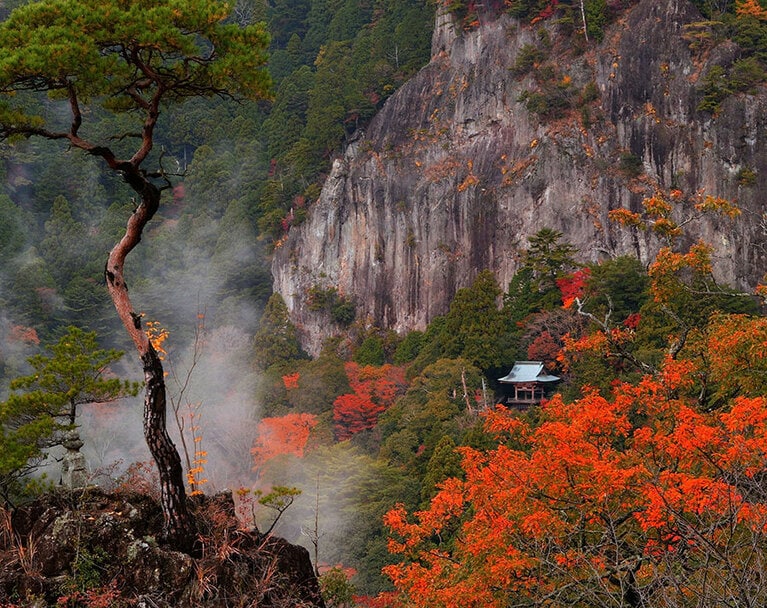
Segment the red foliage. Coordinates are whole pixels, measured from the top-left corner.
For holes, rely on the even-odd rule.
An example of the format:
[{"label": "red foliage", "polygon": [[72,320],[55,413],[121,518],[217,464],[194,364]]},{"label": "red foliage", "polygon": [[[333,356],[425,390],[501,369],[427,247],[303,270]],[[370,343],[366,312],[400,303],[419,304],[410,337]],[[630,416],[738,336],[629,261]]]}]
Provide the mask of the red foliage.
[{"label": "red foliage", "polygon": [[344,364],[350,386],[354,392],[349,394],[339,396],[334,403],[334,417],[336,436],[339,441],[346,440],[356,433],[374,427],[380,414],[393,404],[396,399],[403,391],[405,386],[404,369],[388,364],[380,367],[370,366],[361,366],[352,362]]},{"label": "red foliage", "polygon": [[355,605],[364,608],[397,608],[401,606],[397,592],[380,592],[376,597],[364,596],[354,596]]},{"label": "red foliage", "polygon": [[300,373],[296,371],[296,373],[284,375],[282,378],[284,385],[287,390],[294,389],[298,388],[298,384],[300,377]]},{"label": "red foliage", "polygon": [[544,331],[536,337],[534,341],[528,346],[528,358],[531,360],[542,361],[548,369],[555,369],[560,355],[561,347],[548,331]]},{"label": "red foliage", "polygon": [[172,189],[173,200],[174,206],[182,203],[186,195],[185,190],[185,186],[183,182],[178,184]]},{"label": "red foliage", "polygon": [[294,212],[292,207],[287,214],[281,221],[281,227],[284,232],[288,232],[293,222],[294,216]]},{"label": "red foliage", "polygon": [[316,416],[306,413],[292,413],[279,417],[264,418],[260,421],[258,427],[258,435],[251,450],[257,467],[261,466],[267,461],[277,456],[288,454],[303,457],[305,448],[311,431],[317,424]]},{"label": "red foliage", "polygon": [[539,21],[547,19],[553,16],[558,5],[560,1],[556,0],[549,0],[548,5],[541,10],[538,15],[531,20],[531,25]]},{"label": "red foliage", "polygon": [[556,396],[543,407],[540,424],[501,409],[487,415],[486,429],[500,440],[499,447],[485,451],[462,447],[464,477],[444,480],[428,509],[410,514],[401,505],[386,514],[385,523],[393,532],[388,548],[403,560],[384,569],[411,607],[453,606],[501,608],[511,596],[521,605],[543,605],[550,594],[565,588],[572,605],[588,605],[594,588],[604,595],[604,604],[620,605],[627,588],[636,593],[672,594],[680,588],[707,605],[721,605],[728,593],[754,594],[749,581],[760,580],[762,551],[754,562],[754,550],[767,542],[767,493],[761,480],[767,455],[767,397],[736,397],[727,408],[712,412],[697,411],[694,386],[696,364],[668,359],[659,373],[634,385],[617,382],[611,399],[592,391],[572,404]]},{"label": "red foliage", "polygon": [[374,427],[379,416],[386,408],[356,394],[346,394],[338,397],[334,403],[334,419],[337,439],[342,442],[356,433]]},{"label": "red foliage", "polygon": [[636,330],[638,326],[642,316],[638,313],[631,313],[625,320],[623,324],[626,327],[633,330]]},{"label": "red foliage", "polygon": [[119,493],[122,492],[133,492],[150,496],[158,500],[160,499],[160,482],[155,463],[152,461],[140,461],[135,462],[128,466],[127,470],[115,481],[115,486],[114,490]]},{"label": "red foliage", "polygon": [[60,608],[78,607],[95,608],[111,608],[118,605],[121,595],[117,581],[113,581],[107,585],[84,591],[77,590],[68,595],[60,596],[57,600],[56,606]]},{"label": "red foliage", "polygon": [[568,309],[574,302],[576,298],[582,298],[586,282],[590,275],[590,268],[582,268],[570,275],[556,280],[557,287],[562,291],[563,306]]},{"label": "red foliage", "polygon": [[10,329],[10,333],[9,338],[11,341],[24,342],[31,344],[39,345],[40,340],[35,329],[20,325],[13,325]]}]

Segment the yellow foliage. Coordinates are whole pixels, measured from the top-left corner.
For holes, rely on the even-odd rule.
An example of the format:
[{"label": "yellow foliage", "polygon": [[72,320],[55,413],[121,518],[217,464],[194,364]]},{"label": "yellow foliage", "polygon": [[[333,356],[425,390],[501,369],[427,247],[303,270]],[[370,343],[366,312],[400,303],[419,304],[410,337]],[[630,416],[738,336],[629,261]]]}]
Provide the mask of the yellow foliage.
[{"label": "yellow foliage", "polygon": [[163,345],[169,336],[169,331],[160,325],[159,321],[147,321],[145,332],[152,346],[159,356],[160,360],[164,360],[167,353]]}]

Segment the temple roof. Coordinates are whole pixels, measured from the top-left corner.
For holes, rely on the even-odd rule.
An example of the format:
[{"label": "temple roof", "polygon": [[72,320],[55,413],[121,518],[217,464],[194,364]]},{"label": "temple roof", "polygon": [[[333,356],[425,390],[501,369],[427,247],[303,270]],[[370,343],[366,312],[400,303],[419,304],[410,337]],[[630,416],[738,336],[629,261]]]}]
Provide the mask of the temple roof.
[{"label": "temple roof", "polygon": [[543,362],[539,361],[517,361],[510,372],[505,376],[498,379],[499,382],[504,383],[543,382],[552,382],[560,380],[559,377],[547,374],[545,371]]}]

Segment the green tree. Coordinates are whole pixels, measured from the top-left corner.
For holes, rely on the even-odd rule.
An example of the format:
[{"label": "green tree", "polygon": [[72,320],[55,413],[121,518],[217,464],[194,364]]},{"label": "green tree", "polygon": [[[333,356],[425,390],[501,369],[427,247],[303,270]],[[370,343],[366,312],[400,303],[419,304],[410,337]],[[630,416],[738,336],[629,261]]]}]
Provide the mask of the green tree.
[{"label": "green tree", "polygon": [[5,195],[0,195],[0,259],[6,260],[20,253],[25,243],[25,238],[24,221],[22,211]]},{"label": "green tree", "polygon": [[449,436],[444,436],[437,444],[426,468],[421,491],[422,507],[427,508],[431,500],[438,491],[438,485],[446,479],[462,476],[461,457],[457,450],[455,441]]},{"label": "green tree", "polygon": [[[38,466],[44,455],[43,451],[52,435],[65,427],[48,413],[48,404],[39,399],[34,399],[34,395],[20,395],[12,393],[5,402],[0,403],[0,445],[3,449],[0,453],[0,494],[6,503],[13,504],[16,495],[21,493],[22,480]],[[54,402],[53,406],[62,405]]]},{"label": "green tree", "polygon": [[70,426],[75,424],[78,407],[83,404],[109,402],[128,395],[136,395],[140,387],[139,383],[124,381],[114,377],[108,377],[109,367],[123,357],[124,353],[114,349],[107,350],[98,348],[96,332],[86,332],[76,326],[70,326],[57,343],[47,347],[47,353],[33,356],[27,359],[34,372],[30,375],[20,377],[11,382],[11,388],[15,390],[23,389],[35,393],[42,398],[44,402],[57,403],[63,395],[64,407],[60,409],[49,409],[50,415],[56,418],[64,418]]},{"label": "green tree", "polygon": [[383,341],[381,337],[376,335],[372,335],[365,338],[361,344],[354,350],[353,361],[361,365],[367,365],[380,366],[385,363],[386,357]]},{"label": "green tree", "polygon": [[344,570],[337,565],[321,575],[320,582],[323,600],[328,608],[350,608],[356,605],[354,601],[355,589],[354,585],[350,583]]},{"label": "green tree", "polygon": [[273,38],[272,45],[276,48],[284,48],[294,33],[302,38],[306,31],[305,20],[311,3],[307,0],[272,0],[269,4],[268,18],[269,28]]},{"label": "green tree", "polygon": [[[459,289],[456,293],[447,314],[433,319],[423,334],[416,334],[406,346],[413,362],[408,371],[408,376],[415,377],[422,373],[426,367],[444,358],[463,358],[485,371],[499,367],[511,356],[508,346],[508,321],[506,313],[499,308],[502,293],[492,272],[486,270],[479,273],[470,287]],[[399,356],[406,356],[403,349]]]},{"label": "green tree", "polygon": [[307,32],[303,40],[303,44],[306,54],[312,57],[315,57],[323,44],[328,40],[328,27],[333,16],[333,12],[337,10],[338,0],[312,0],[310,9],[306,16]]},{"label": "green tree", "polygon": [[298,390],[292,390],[288,396],[291,406],[299,411],[315,414],[321,414],[332,409],[332,405],[338,396],[351,392],[348,377],[344,365],[344,361],[340,358],[332,347],[326,347],[316,359],[306,362],[297,369],[301,376],[298,382]]},{"label": "green tree", "polygon": [[393,363],[397,365],[403,365],[412,361],[417,357],[423,345],[424,339],[424,333],[418,330],[414,330],[407,333],[397,345],[393,357]]},{"label": "green tree", "polygon": [[461,438],[461,425],[457,424],[460,417],[472,411],[476,407],[475,394],[481,387],[481,372],[466,359],[442,359],[424,369],[420,375],[413,380],[406,394],[379,417],[379,430],[383,439],[381,454],[392,466],[401,467],[414,475],[423,475],[436,447],[448,435],[457,445]]},{"label": "green tree", "polygon": [[16,320],[22,323],[33,327],[45,335],[48,328],[50,315],[57,307],[55,281],[51,275],[50,268],[39,255],[36,248],[32,247],[23,253],[10,268],[8,280],[8,289],[14,295],[10,307]]},{"label": "green tree", "polygon": [[329,24],[328,29],[329,39],[335,41],[349,40],[360,34],[365,24],[368,23],[372,14],[373,2],[370,0],[345,0],[338,8],[335,12]]},{"label": "green tree", "polygon": [[87,228],[72,216],[70,205],[66,198],[62,196],[57,196],[54,201],[49,220],[45,224],[45,238],[41,244],[42,255],[60,286],[76,275],[80,274],[89,258],[89,250],[84,246],[88,244],[86,237]]},{"label": "green tree", "polygon": [[309,66],[302,66],[281,82],[277,91],[275,102],[269,116],[264,122],[263,128],[268,140],[268,153],[270,158],[279,158],[291,148],[300,138],[306,122],[306,113],[309,102],[309,93],[314,85],[314,74]]},{"label": "green tree", "polygon": [[78,408],[84,404],[109,402],[130,395],[136,395],[140,387],[139,383],[126,381],[108,375],[110,366],[120,360],[124,353],[113,349],[107,350],[98,348],[96,332],[87,332],[71,325],[57,343],[47,347],[47,353],[33,356],[28,359],[34,373],[12,380],[10,388],[15,391],[0,407],[0,436],[2,443],[0,462],[0,492],[7,501],[15,482],[28,473],[43,456],[43,448],[58,444],[61,439],[58,432],[75,425]]},{"label": "green tree", "polygon": [[100,335],[104,335],[113,330],[118,330],[114,317],[110,312],[111,303],[102,283],[97,275],[89,276],[75,275],[66,285],[61,293],[63,297],[63,310],[57,320],[64,319],[66,323],[78,326],[90,330],[95,331]]},{"label": "green tree", "polygon": [[533,289],[533,271],[529,268],[522,267],[515,274],[510,281],[507,293],[504,296],[504,309],[511,320],[515,324],[520,323],[529,315],[540,310],[540,300],[537,294]]},{"label": "green tree", "polygon": [[261,319],[259,329],[254,338],[255,358],[257,364],[264,369],[306,357],[299,343],[297,330],[290,320],[286,304],[279,293],[274,293],[269,299]]},{"label": "green tree", "polygon": [[217,299],[219,303],[217,318],[220,322],[236,324],[234,317],[241,308],[236,305],[245,299],[250,305],[265,306],[271,296],[271,274],[260,244],[257,240],[255,228],[248,214],[248,207],[245,199],[237,199],[230,203],[218,226],[218,236],[212,258],[211,271],[213,275],[219,281]]},{"label": "green tree", "polygon": [[[192,519],[187,508],[180,457],[166,430],[166,395],[162,363],[133,309],[124,278],[125,259],[140,241],[144,228],[159,208],[162,191],[172,185],[159,157],[156,170],[146,170],[155,142],[155,131],[163,106],[188,99],[232,95],[256,98],[267,96],[270,82],[264,68],[268,38],[262,23],[243,27],[229,20],[230,5],[209,0],[171,0],[157,4],[136,0],[54,0],[31,3],[15,10],[0,26],[0,92],[4,93],[0,109],[0,138],[10,140],[35,136],[64,143],[102,161],[109,170],[122,177],[137,196],[137,208],[128,220],[125,234],[109,254],[105,273],[109,294],[143,364],[146,382],[144,434],[160,474],[165,539],[180,549],[190,549],[195,539]],[[110,137],[92,139],[81,130],[85,120],[95,116],[87,105],[119,116]],[[63,102],[70,116],[63,122],[57,112],[48,112],[49,104],[28,104],[29,96],[41,92]],[[141,135],[136,139],[127,136],[138,128]]]},{"label": "green tree", "polygon": [[619,256],[619,257],[589,266],[589,275],[586,281],[585,292],[586,303],[585,309],[601,318],[607,315],[617,324],[622,323],[630,315],[639,311],[649,298],[650,281],[644,266],[638,259],[631,256]]},{"label": "green tree", "polygon": [[522,256],[522,268],[528,270],[532,273],[532,281],[531,286],[538,292],[543,309],[551,305],[558,305],[561,295],[555,281],[577,266],[573,256],[576,252],[575,248],[569,243],[562,241],[563,233],[549,228],[543,228],[534,235],[528,238],[529,246]]},{"label": "green tree", "polygon": [[604,28],[607,22],[608,14],[607,4],[606,0],[582,0],[583,13],[585,16],[587,36],[597,42],[601,42],[604,36]]},{"label": "green tree", "polygon": [[457,291],[446,317],[445,326],[449,355],[462,357],[481,369],[486,370],[497,367],[503,363],[504,354],[500,350],[501,338],[506,330],[506,323],[499,306],[501,291],[493,274],[488,270],[481,271],[471,286]]},{"label": "green tree", "polygon": [[413,350],[414,357],[407,371],[408,378],[414,378],[420,375],[426,367],[436,362],[440,359],[450,357],[448,350],[449,335],[446,330],[446,316],[438,316],[432,320],[418,340]]},{"label": "green tree", "polygon": [[360,117],[372,115],[372,107],[362,94],[358,81],[360,75],[355,71],[352,56],[352,45],[348,42],[332,42],[322,48],[315,61],[316,69],[315,83],[309,97],[305,135],[311,142],[315,159],[319,160],[327,156],[346,136],[354,131]]}]

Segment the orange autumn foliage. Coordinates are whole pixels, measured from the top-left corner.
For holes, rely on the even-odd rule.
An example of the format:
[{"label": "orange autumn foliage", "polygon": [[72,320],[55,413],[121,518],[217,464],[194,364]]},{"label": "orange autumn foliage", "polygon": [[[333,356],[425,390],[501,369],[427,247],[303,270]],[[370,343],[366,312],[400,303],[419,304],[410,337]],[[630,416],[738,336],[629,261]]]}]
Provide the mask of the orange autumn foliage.
[{"label": "orange autumn foliage", "polygon": [[690,247],[687,253],[676,252],[667,247],[661,248],[654,262],[650,265],[649,274],[651,281],[651,291],[656,302],[666,302],[673,299],[678,293],[682,284],[679,278],[680,272],[687,271],[700,276],[709,276],[712,271],[711,257],[712,253],[712,247],[706,243],[698,242]]},{"label": "orange autumn foliage", "polygon": [[767,20],[767,10],[761,7],[760,3],[756,0],[736,0],[736,13],[738,17],[754,17],[760,20]]},{"label": "orange autumn foliage", "polygon": [[[643,208],[640,213],[623,208],[608,211],[608,218],[624,227],[653,232],[670,242],[677,240],[684,234],[684,226],[707,215],[716,214],[732,219],[736,218],[741,212],[736,203],[721,197],[709,195],[702,191],[687,195],[679,189],[672,189],[668,191],[658,191],[653,195],[645,198],[642,203]],[[686,202],[692,204],[692,210],[684,206]]]},{"label": "orange autumn foliage", "polygon": [[389,548],[401,561],[384,569],[405,599],[403,605],[426,608],[453,607],[499,608],[511,605],[582,606],[600,605],[631,606],[672,605],[726,605],[727,598],[739,598],[737,605],[765,605],[767,593],[761,584],[767,551],[767,489],[762,482],[767,466],[767,397],[739,395],[725,408],[712,412],[698,411],[694,387],[696,363],[667,359],[656,375],[648,375],[635,385],[617,382],[611,398],[590,390],[572,404],[556,396],[543,406],[538,424],[500,407],[486,415],[486,430],[499,441],[495,449],[460,448],[464,477],[447,479],[426,510],[409,513],[400,505],[384,516],[391,533]]},{"label": "orange autumn foliage", "polygon": [[39,337],[35,329],[21,325],[12,325],[8,337],[11,341],[20,342],[24,342],[30,344],[39,345],[40,341]]},{"label": "orange autumn foliage", "polygon": [[267,461],[278,456],[289,454],[299,457],[303,457],[305,448],[312,430],[317,424],[316,416],[306,413],[293,413],[278,417],[264,418],[259,422],[257,438],[251,451],[254,457],[256,468],[260,468]]},{"label": "orange autumn foliage", "polygon": [[160,360],[164,360],[167,354],[165,347],[165,343],[169,336],[169,331],[161,325],[159,321],[147,321],[146,324],[145,332],[152,346],[157,353]]}]

